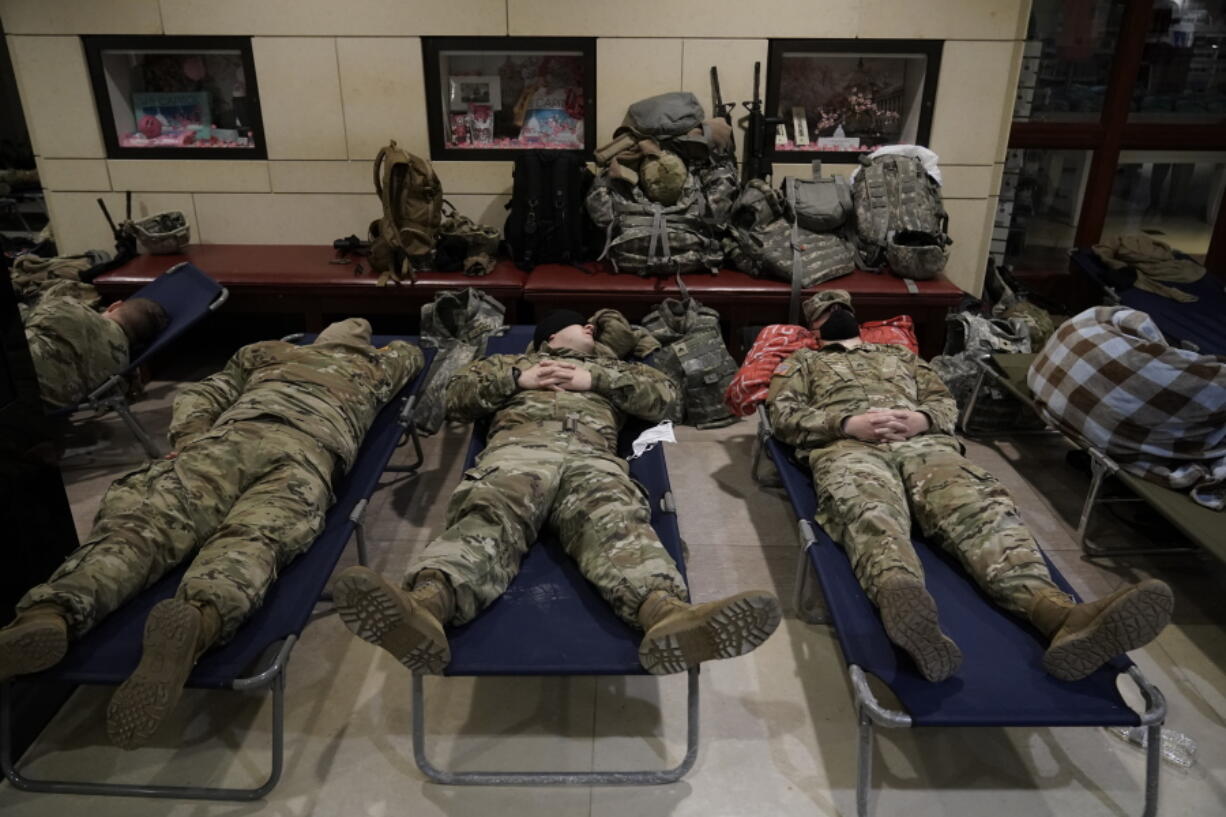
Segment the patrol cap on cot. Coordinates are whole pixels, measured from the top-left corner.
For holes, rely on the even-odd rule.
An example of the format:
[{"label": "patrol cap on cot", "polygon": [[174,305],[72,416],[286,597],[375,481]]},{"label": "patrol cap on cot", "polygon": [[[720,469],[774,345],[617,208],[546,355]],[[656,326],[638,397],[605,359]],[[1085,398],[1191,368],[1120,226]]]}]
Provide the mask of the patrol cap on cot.
[{"label": "patrol cap on cot", "polygon": [[314,344],[335,343],[365,347],[369,347],[371,342],[372,328],[367,319],[357,318],[352,318],[332,323],[318,334]]},{"label": "patrol cap on cot", "polygon": [[573,310],[562,309],[553,311],[544,317],[537,325],[534,335],[534,348],[539,348],[543,342],[547,341],[549,337],[571,325],[585,325],[590,321],[583,315]]},{"label": "patrol cap on cot", "polygon": [[836,304],[841,304],[845,306],[854,314],[854,308],[848,291],[837,289],[819,291],[801,305],[806,322],[811,325],[823,312]]}]

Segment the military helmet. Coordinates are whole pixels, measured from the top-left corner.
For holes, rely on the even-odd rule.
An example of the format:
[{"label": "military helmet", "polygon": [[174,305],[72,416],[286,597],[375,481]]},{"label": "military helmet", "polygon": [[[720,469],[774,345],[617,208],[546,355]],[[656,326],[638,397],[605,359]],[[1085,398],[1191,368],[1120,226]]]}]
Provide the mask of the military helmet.
[{"label": "military helmet", "polygon": [[677,155],[670,152],[663,152],[657,156],[646,156],[640,168],[640,183],[648,198],[654,202],[668,206],[674,205],[681,197],[688,174],[685,164]]},{"label": "military helmet", "polygon": [[944,267],[949,254],[940,234],[917,230],[900,230],[888,234],[886,242],[885,255],[891,271],[900,277],[918,280],[934,279]]},{"label": "military helmet", "polygon": [[802,304],[802,310],[807,324],[811,324],[816,320],[828,309],[837,304],[843,305],[854,314],[854,308],[848,291],[839,289],[820,290]]},{"label": "military helmet", "polygon": [[151,254],[167,254],[177,252],[190,241],[190,229],[183,211],[166,211],[138,221],[128,221],[124,228],[135,238],[142,248]]}]

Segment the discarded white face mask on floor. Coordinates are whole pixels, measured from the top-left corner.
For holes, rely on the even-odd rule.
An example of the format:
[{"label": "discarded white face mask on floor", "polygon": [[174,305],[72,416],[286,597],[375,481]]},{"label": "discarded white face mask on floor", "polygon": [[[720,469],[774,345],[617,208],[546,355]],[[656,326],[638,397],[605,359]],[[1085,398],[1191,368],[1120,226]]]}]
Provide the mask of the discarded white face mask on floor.
[{"label": "discarded white face mask on floor", "polygon": [[632,443],[632,453],[627,459],[631,460],[636,459],[662,442],[676,443],[672,421],[666,420],[657,425],[643,431]]}]

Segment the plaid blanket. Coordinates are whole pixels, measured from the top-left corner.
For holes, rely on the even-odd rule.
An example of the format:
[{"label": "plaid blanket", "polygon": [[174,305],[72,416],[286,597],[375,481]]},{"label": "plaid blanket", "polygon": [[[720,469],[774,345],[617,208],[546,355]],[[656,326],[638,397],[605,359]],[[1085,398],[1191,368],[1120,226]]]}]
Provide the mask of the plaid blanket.
[{"label": "plaid blanket", "polygon": [[1045,419],[1112,457],[1130,473],[1177,490],[1190,490],[1193,500],[1218,511],[1226,507],[1226,357],[1198,354],[1169,346],[1149,316],[1124,306],[1090,308],[1062,324],[1041,350],[1026,379]]}]

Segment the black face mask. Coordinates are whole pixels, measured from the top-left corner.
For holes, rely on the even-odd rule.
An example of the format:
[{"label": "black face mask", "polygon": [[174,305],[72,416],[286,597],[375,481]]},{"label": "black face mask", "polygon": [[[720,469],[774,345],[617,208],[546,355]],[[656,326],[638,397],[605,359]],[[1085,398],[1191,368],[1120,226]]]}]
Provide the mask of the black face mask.
[{"label": "black face mask", "polygon": [[823,341],[839,341],[858,337],[860,331],[858,322],[854,314],[844,308],[835,308],[831,315],[817,330]]}]

